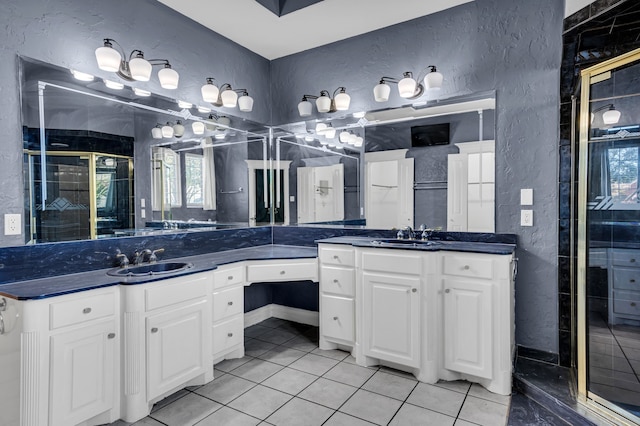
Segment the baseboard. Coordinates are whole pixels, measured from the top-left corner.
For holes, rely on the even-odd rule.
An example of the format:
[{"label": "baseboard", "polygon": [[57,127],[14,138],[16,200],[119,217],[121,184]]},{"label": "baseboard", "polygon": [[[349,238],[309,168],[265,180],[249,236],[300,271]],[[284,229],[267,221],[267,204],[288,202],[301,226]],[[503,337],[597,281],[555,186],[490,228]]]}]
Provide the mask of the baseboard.
[{"label": "baseboard", "polygon": [[319,313],[316,311],[312,311],[275,304],[270,304],[245,313],[244,316],[244,324],[245,328],[259,323],[269,318],[273,317],[300,323],[315,326],[319,326]]}]

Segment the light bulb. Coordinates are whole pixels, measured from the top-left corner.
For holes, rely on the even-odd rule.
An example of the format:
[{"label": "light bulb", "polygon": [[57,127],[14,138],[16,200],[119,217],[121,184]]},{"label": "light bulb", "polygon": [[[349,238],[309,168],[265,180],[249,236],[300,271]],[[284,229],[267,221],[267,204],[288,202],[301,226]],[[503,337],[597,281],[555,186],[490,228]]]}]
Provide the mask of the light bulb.
[{"label": "light bulb", "polygon": [[204,134],[205,128],[205,124],[199,121],[197,121],[192,123],[192,130],[195,135],[200,135]]},{"label": "light bulb", "polygon": [[240,111],[247,112],[251,112],[252,110],[254,101],[252,97],[251,97],[245,92],[242,96],[238,98],[238,106]]},{"label": "light bulb", "polygon": [[322,95],[316,99],[316,105],[318,112],[325,113],[330,111],[331,105],[331,100],[328,96],[324,95]]},{"label": "light bulb", "polygon": [[398,87],[399,95],[404,98],[409,98],[414,96],[416,88],[416,81],[405,73],[405,78],[401,79],[398,83]]},{"label": "light bulb", "polygon": [[152,69],[152,65],[139,54],[137,57],[133,58],[129,61],[129,68],[131,76],[134,80],[141,81],[149,81],[151,75]]},{"label": "light bulb", "polygon": [[122,59],[121,54],[117,50],[113,49],[112,45],[108,39],[106,39],[103,47],[96,48],[95,54],[98,65],[98,67],[102,70],[110,72],[115,72],[119,70]]},{"label": "light bulb", "polygon": [[173,131],[174,133],[173,127],[169,124],[171,123],[167,123],[167,124],[163,126],[161,130],[162,132],[162,136],[165,138],[169,138],[173,137]]},{"label": "light bulb", "polygon": [[201,93],[204,101],[207,102],[213,103],[217,102],[217,100],[219,93],[219,88],[213,83],[213,79],[208,78],[206,84],[201,87]]},{"label": "light bulb", "polygon": [[161,87],[165,89],[171,89],[169,90],[177,89],[179,80],[179,74],[169,66],[167,63],[163,69],[159,70],[158,75]]},{"label": "light bulb", "polygon": [[220,98],[221,96],[223,106],[229,108],[233,108],[237,105],[238,96],[236,92],[232,90],[228,89],[226,89],[221,93]]},{"label": "light bulb", "polygon": [[104,83],[106,86],[107,87],[114,90],[120,90],[124,88],[124,84],[122,83],[104,79]]},{"label": "light bulb", "polygon": [[72,69],[71,72],[75,79],[82,81],[91,81],[95,80],[93,75],[75,70]]},{"label": "light bulb", "polygon": [[310,116],[312,112],[312,103],[305,99],[298,104],[298,108],[299,114],[302,117]]},{"label": "light bulb", "polygon": [[133,88],[133,90],[136,96],[143,97],[149,97],[151,94],[151,92],[149,91],[137,88]]},{"label": "light bulb", "polygon": [[337,94],[334,99],[336,110],[341,111],[348,110],[350,103],[350,97],[347,93],[343,91],[343,92]]}]

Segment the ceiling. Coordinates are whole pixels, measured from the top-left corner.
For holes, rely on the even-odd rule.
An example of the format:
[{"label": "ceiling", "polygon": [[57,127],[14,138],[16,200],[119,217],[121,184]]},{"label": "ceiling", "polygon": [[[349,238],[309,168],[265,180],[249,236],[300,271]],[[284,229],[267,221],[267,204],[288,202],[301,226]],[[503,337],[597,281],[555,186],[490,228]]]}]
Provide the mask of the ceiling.
[{"label": "ceiling", "polygon": [[[300,9],[279,16],[272,10],[276,8],[281,10],[291,7],[282,0],[222,0],[157,0],[193,20],[266,58],[271,60],[334,42],[444,10],[473,0],[377,0],[326,0],[320,1],[298,0],[286,0],[290,3],[301,2]],[[570,15],[593,1],[591,0],[566,0],[565,16]],[[269,8],[269,3],[275,4]]]}]

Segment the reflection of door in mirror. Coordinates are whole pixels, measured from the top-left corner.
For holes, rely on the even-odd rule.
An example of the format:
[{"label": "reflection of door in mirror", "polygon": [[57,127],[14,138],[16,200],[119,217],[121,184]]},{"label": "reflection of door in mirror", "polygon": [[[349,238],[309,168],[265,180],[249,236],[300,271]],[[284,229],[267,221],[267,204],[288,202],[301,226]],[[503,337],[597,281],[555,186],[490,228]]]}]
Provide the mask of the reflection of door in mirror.
[{"label": "reflection of door in mirror", "polygon": [[298,223],[305,223],[324,222],[344,220],[344,165],[341,163],[329,166],[311,167],[297,167],[297,175]]},{"label": "reflection of door in mirror", "polygon": [[383,229],[402,228],[408,226],[414,227],[414,199],[413,195],[414,173],[414,158],[405,158],[408,149],[395,150],[369,153],[365,153],[365,203],[367,215],[366,221],[368,228]]},{"label": "reflection of door in mirror", "polygon": [[[280,204],[271,201],[271,191],[267,190],[271,187],[271,179],[272,173],[267,172],[265,185],[265,174],[263,169],[254,169],[256,187],[254,203],[256,207],[255,214],[255,225],[267,225],[271,223],[270,210],[269,206],[273,206],[274,216],[273,220],[275,224],[284,224],[285,218],[285,210],[282,205],[282,200],[284,200],[284,185],[279,185],[279,196]],[[284,179],[284,170],[277,170],[280,174],[280,181]],[[267,188],[266,197],[264,192],[265,188]],[[275,198],[278,198],[277,193]],[[266,199],[266,206],[264,201]]]}]

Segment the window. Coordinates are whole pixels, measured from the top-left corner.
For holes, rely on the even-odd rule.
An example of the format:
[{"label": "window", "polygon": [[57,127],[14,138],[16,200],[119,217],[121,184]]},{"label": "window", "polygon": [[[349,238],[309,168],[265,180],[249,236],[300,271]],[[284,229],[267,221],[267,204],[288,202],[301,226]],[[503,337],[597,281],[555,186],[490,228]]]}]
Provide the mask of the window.
[{"label": "window", "polygon": [[153,172],[154,187],[153,210],[158,211],[165,209],[170,209],[171,207],[182,206],[179,155],[170,149],[167,148],[153,147]]},{"label": "window", "polygon": [[201,155],[189,154],[185,154],[185,172],[187,207],[203,207],[203,202],[204,175],[203,170],[203,158]]},{"label": "window", "polygon": [[622,148],[609,148],[607,151],[608,156],[610,192],[613,202],[626,204],[631,203],[638,203],[638,147],[626,147]]}]

